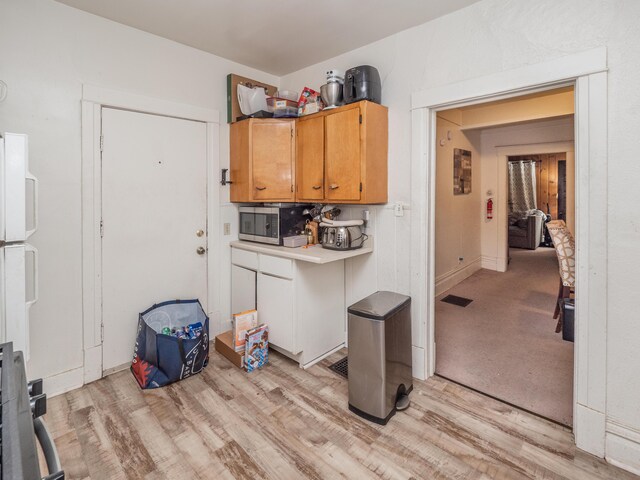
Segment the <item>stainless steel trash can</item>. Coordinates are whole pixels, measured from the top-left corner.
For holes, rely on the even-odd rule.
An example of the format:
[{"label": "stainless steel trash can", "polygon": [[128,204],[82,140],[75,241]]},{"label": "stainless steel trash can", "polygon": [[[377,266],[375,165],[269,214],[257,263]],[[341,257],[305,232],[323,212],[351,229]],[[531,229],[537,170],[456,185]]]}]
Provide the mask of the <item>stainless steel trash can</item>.
[{"label": "stainless steel trash can", "polygon": [[397,410],[402,410],[408,406],[408,395],[412,388],[412,366],[410,297],[389,291],[379,291],[354,304],[348,308],[348,375],[349,409],[360,416],[376,423],[385,425]]}]

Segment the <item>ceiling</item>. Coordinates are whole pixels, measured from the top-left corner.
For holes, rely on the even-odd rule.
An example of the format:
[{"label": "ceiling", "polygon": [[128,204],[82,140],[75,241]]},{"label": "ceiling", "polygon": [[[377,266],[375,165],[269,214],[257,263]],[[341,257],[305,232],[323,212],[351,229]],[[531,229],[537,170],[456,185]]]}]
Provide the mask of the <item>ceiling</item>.
[{"label": "ceiling", "polygon": [[123,24],[200,49],[245,65],[280,76],[333,57],[462,8],[480,0],[324,0],[320,3],[294,0],[57,0],[62,3]]}]

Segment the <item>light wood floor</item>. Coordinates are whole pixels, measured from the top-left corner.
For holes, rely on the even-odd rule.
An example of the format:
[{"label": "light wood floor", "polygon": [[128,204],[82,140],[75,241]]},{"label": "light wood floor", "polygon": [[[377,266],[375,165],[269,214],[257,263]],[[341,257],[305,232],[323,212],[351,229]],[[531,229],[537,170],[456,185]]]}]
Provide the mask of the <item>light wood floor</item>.
[{"label": "light wood floor", "polygon": [[584,480],[600,478],[623,479],[637,478],[574,448],[571,431],[439,378],[414,383],[411,408],[395,416],[385,428],[360,419],[347,410],[347,382],[325,367],[342,355],[338,354],[306,371],[277,353],[270,354],[270,364],[260,371],[246,374],[212,351],[211,362],[204,373],[162,389],[141,391],[129,371],[124,371],[49,400],[46,421],[54,437],[68,478],[117,479],[121,478],[222,479],[242,478],[263,479],[354,479],[383,478],[394,479],[567,478]]}]

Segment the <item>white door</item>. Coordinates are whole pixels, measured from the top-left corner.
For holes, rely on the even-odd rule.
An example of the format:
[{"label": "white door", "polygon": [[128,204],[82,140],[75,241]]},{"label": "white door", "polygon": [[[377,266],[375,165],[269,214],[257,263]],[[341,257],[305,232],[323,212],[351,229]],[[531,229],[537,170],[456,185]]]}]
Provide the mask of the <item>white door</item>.
[{"label": "white door", "polygon": [[159,302],[174,299],[199,299],[206,311],[207,305],[206,203],[207,197],[206,124],[198,122],[107,108],[102,109],[103,152],[102,157],[102,273],[103,371],[118,369],[131,361],[136,337],[138,313]]}]

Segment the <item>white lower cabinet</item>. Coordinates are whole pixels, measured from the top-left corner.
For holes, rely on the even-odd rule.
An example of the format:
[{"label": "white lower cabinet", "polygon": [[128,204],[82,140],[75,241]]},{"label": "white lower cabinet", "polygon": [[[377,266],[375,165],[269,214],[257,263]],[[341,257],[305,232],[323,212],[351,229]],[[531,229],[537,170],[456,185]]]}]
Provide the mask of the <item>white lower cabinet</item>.
[{"label": "white lower cabinet", "polygon": [[294,354],[299,353],[296,340],[296,324],[294,320],[294,291],[293,280],[280,278],[259,272],[257,287],[257,305],[259,322],[269,324],[269,342]]},{"label": "white lower cabinet", "polygon": [[231,270],[232,274],[231,283],[231,314],[238,313],[245,311],[256,309],[256,271],[236,265],[232,265]]},{"label": "white lower cabinet", "polygon": [[[247,305],[251,298],[253,281],[255,284],[255,295],[259,321],[269,325],[269,343],[282,353],[299,362],[301,367],[310,366],[330,353],[344,345],[346,325],[344,259],[322,264],[279,257],[262,253],[246,252],[239,254],[232,253],[232,306]],[[245,266],[256,267],[257,271],[249,270]]]}]

